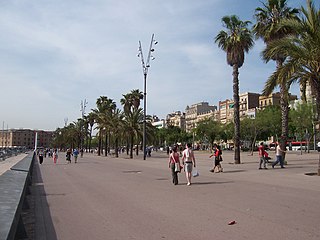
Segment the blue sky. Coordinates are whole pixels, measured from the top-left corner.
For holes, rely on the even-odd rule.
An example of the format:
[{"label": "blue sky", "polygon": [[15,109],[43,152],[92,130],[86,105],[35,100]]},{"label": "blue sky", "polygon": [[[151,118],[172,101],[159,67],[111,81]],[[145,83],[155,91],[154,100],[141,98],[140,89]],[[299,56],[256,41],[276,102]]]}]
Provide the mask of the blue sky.
[{"label": "blue sky", "polygon": [[[219,100],[232,99],[232,68],[226,64],[226,55],[214,42],[214,38],[222,28],[221,18],[226,15],[238,15],[240,19],[254,21],[253,16],[255,8],[262,5],[260,0],[126,0],[119,1],[110,0],[0,0],[0,57],[1,111],[0,120],[6,128],[25,128],[51,130],[64,126],[64,121],[67,117],[69,123],[81,117],[80,105],[82,100],[87,99],[86,113],[96,107],[95,102],[100,95],[114,99],[120,109],[121,96],[135,89],[143,90],[143,74],[140,60],[137,56],[139,39],[141,41],[144,55],[147,55],[152,33],[158,42],[154,54],[155,60],[151,62],[147,82],[147,114],[154,114],[161,118],[174,111],[184,111],[187,105],[205,101],[212,105],[217,105]],[[264,46],[263,42],[257,40],[255,46],[246,57],[244,65],[240,70],[240,92],[261,92],[267,78],[275,69],[274,63],[265,64],[260,57],[260,53]],[[288,0],[289,6],[297,8],[306,4],[306,0]],[[293,93],[298,94],[298,87],[293,87]]]}]

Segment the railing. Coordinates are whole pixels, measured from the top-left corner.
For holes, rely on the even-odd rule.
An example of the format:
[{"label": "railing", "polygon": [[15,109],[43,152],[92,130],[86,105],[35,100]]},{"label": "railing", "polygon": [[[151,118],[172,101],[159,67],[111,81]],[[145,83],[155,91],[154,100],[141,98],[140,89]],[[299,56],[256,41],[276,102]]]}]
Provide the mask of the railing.
[{"label": "railing", "polygon": [[0,240],[5,240],[24,239],[27,237],[26,234],[22,219],[21,214],[24,208],[28,207],[26,200],[26,195],[28,191],[28,187],[31,183],[32,173],[33,164],[36,157],[35,153],[29,153],[28,155],[0,176]]}]

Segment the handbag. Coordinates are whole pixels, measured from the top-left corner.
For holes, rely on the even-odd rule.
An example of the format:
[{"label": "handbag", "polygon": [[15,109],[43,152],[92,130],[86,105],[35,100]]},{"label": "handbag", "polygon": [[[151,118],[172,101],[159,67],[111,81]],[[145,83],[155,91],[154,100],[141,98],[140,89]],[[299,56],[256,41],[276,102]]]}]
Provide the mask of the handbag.
[{"label": "handbag", "polygon": [[192,172],[192,176],[195,177],[199,176],[200,175],[197,169],[198,168],[194,168]]},{"label": "handbag", "polygon": [[179,162],[176,162],[175,165],[175,172],[180,172],[181,171],[181,167]]}]

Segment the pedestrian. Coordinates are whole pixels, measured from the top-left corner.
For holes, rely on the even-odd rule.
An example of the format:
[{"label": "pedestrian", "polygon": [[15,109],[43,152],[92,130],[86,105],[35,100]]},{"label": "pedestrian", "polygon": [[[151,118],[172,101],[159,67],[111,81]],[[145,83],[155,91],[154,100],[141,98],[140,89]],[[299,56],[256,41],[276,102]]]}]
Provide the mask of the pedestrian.
[{"label": "pedestrian", "polygon": [[44,153],[43,149],[40,149],[39,152],[39,156],[38,154],[39,158],[39,163],[42,164],[43,163],[43,159]]},{"label": "pedestrian", "polygon": [[75,163],[77,163],[77,159],[78,159],[79,152],[77,148],[75,148],[73,152],[73,156],[74,156]]},{"label": "pedestrian", "polygon": [[284,165],[282,154],[286,152],[286,151],[281,149],[280,144],[278,144],[276,148],[276,161],[272,164],[272,168],[279,163],[280,163],[281,168],[285,168]]},{"label": "pedestrian", "polygon": [[83,158],[84,149],[82,147],[80,150],[81,158]]},{"label": "pedestrian", "polygon": [[182,162],[184,166],[184,170],[186,174],[187,184],[189,187],[191,184],[191,176],[193,167],[196,167],[196,164],[194,154],[191,148],[191,144],[189,143],[187,144],[186,145],[186,149],[183,151],[182,156]]},{"label": "pedestrian", "polygon": [[209,171],[218,173],[220,172],[223,172],[223,169],[221,165],[222,158],[221,154],[222,155],[221,147],[219,146],[220,145],[214,144],[214,153],[208,157],[210,158],[214,156],[214,165],[212,169]]},{"label": "pedestrian", "polygon": [[54,149],[53,156],[53,160],[55,165],[56,164],[58,159],[58,154],[57,149]]},{"label": "pedestrian", "polygon": [[178,173],[181,172],[180,161],[179,157],[179,153],[177,151],[177,146],[175,146],[172,148],[172,152],[169,156],[169,160],[168,165],[171,170],[172,176],[172,180],[174,185],[178,185]]},{"label": "pedestrian", "polygon": [[72,153],[71,148],[68,148],[66,154],[66,161],[69,163],[71,163],[71,157]]},{"label": "pedestrian", "polygon": [[259,147],[258,148],[259,155],[260,159],[259,166],[259,170],[263,169],[262,168],[262,163],[265,170],[266,168],[267,170],[265,156],[264,144],[265,143],[261,142]]}]

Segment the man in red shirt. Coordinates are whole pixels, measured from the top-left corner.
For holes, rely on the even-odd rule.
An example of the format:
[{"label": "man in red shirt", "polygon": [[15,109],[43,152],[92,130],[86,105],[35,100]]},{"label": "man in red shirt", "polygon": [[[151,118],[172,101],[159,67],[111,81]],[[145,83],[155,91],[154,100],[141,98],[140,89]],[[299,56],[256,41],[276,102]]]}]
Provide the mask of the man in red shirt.
[{"label": "man in red shirt", "polygon": [[261,142],[259,147],[258,148],[260,160],[259,166],[259,170],[263,168],[261,166],[263,162],[264,169],[267,169],[266,165],[265,154],[264,146],[263,142]]}]

